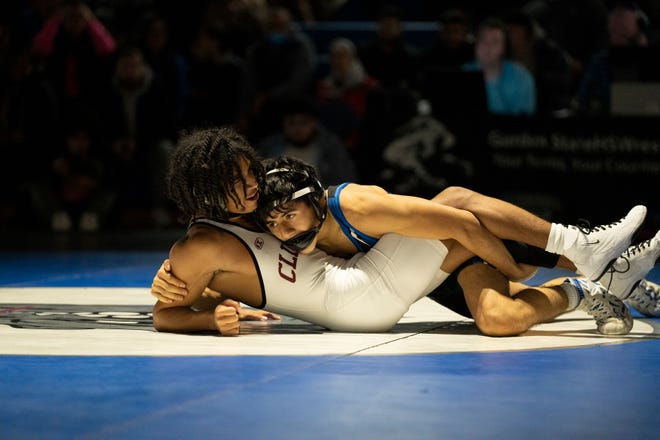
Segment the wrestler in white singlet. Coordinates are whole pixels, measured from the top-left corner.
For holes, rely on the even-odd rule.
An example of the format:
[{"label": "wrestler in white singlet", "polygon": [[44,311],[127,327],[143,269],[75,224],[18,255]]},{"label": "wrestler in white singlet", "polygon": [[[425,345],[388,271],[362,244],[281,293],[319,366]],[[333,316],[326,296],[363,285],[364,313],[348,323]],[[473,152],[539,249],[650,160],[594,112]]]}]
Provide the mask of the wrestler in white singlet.
[{"label": "wrestler in white singlet", "polygon": [[386,234],[366,253],[359,253],[348,260],[331,256],[320,250],[315,250],[309,254],[299,254],[284,247],[281,242],[268,233],[261,231],[252,231],[236,225],[198,218],[192,224],[202,223],[214,226],[232,234],[243,242],[253,257],[261,282],[263,301],[262,306],[272,312],[282,314],[316,324],[335,331],[363,332],[379,332],[386,331],[396,324],[414,302],[425,296],[443,282],[449,275],[439,269],[448,253],[447,249],[440,241],[405,237],[395,234]]}]

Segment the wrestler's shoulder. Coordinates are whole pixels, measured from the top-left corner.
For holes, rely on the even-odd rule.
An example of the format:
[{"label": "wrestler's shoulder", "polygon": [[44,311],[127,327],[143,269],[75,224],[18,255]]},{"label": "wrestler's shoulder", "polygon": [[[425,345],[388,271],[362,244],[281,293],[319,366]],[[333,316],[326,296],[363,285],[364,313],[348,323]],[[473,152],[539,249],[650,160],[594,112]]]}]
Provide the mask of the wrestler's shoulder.
[{"label": "wrestler's shoulder", "polygon": [[369,199],[375,196],[380,196],[388,194],[386,190],[379,186],[373,185],[367,185],[351,183],[344,188],[340,195],[340,203],[359,201],[365,199]]},{"label": "wrestler's shoulder", "polygon": [[349,184],[342,192],[340,196],[340,203],[345,214],[350,213],[357,213],[368,214],[375,207],[379,207],[383,202],[383,197],[387,196],[388,192],[380,186],[373,185]]},{"label": "wrestler's shoulder", "polygon": [[228,247],[230,248],[235,244],[239,244],[237,239],[231,234],[223,230],[207,225],[194,225],[173,246],[172,251],[181,254],[188,256],[200,256],[218,253],[220,251],[226,253]]}]

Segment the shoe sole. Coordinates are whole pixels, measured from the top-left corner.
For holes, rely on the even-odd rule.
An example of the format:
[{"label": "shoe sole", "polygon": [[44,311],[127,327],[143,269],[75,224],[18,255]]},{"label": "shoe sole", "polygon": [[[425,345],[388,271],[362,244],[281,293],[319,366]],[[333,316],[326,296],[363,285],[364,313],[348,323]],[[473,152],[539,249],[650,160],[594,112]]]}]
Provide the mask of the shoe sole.
[{"label": "shoe sole", "polygon": [[610,260],[604,267],[602,271],[598,277],[590,280],[595,282],[599,281],[612,266],[616,261],[619,256],[630,246],[634,237],[637,233],[641,227],[645,220],[647,212],[647,208],[644,208],[644,215],[640,217],[640,219],[638,223],[628,239],[628,243],[617,255],[617,256]]},{"label": "shoe sole", "polygon": [[[632,329],[633,325],[626,322],[622,326],[618,323],[607,323],[603,325],[598,327],[598,332],[604,335],[609,335],[607,336],[616,335],[625,335],[629,334]],[[609,327],[608,324],[612,324]]]}]

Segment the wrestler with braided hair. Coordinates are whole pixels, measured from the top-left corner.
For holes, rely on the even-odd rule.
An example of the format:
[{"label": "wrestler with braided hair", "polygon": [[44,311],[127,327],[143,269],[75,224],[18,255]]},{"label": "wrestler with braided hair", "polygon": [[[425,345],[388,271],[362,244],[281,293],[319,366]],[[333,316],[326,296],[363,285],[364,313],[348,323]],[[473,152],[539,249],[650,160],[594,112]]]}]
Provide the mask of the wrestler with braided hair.
[{"label": "wrestler with braided hair", "polygon": [[[234,335],[239,333],[238,314],[234,308],[223,306],[201,309],[196,305],[206,287],[234,300],[251,306],[285,314],[335,330],[348,331],[384,331],[392,327],[415,301],[429,293],[465,262],[465,254],[456,240],[414,238],[390,233],[380,233],[376,243],[348,260],[331,256],[321,251],[283,244],[257,225],[250,215],[257,208],[260,168],[244,150],[249,145],[231,130],[219,129],[193,133],[182,138],[168,174],[168,189],[182,210],[192,220],[185,235],[170,250],[171,271],[159,271],[152,286],[152,294],[161,300],[154,307],[154,327],[163,331],[219,330],[223,334]],[[538,309],[524,301],[512,310],[533,308],[536,313],[531,321],[521,315],[522,326],[478,327],[486,334],[517,334],[534,324],[551,319],[571,307],[566,290],[579,290],[583,285],[569,289],[555,285],[537,288],[554,306]],[[443,235],[442,227],[460,228],[459,223],[471,217],[457,208],[436,209],[438,204],[420,199],[409,205],[418,211],[413,220],[429,222],[429,215],[439,217],[440,225],[432,227]],[[613,246],[611,239],[604,246],[627,247],[646,210],[640,207],[619,222],[594,229],[599,242],[615,231],[617,235],[626,234]],[[599,329],[612,333],[625,333],[633,326],[630,314],[621,302],[612,315],[597,317]],[[169,300],[167,284],[175,277],[186,283],[187,294],[177,301]],[[500,296],[512,300],[501,283],[488,287],[494,277],[485,276],[486,286],[474,282],[470,291],[504,291]],[[296,202],[298,197],[317,195],[320,184],[309,186],[308,182],[288,197],[285,203]],[[307,206],[316,208],[307,228],[316,228],[324,213],[313,203]],[[473,225],[470,232],[486,237],[483,243],[488,244],[488,234]],[[533,289],[523,285],[517,285],[511,295]],[[227,185],[234,182],[232,190],[220,193],[222,185]],[[613,300],[588,291],[584,296]],[[599,273],[603,264],[597,261],[591,263]],[[228,156],[237,159],[238,167],[226,161]],[[598,257],[606,264],[610,258],[607,253]],[[658,246],[649,246],[652,254]],[[472,313],[476,321],[482,317]],[[288,172],[280,169],[275,175]],[[229,151],[219,152],[220,147]]]}]

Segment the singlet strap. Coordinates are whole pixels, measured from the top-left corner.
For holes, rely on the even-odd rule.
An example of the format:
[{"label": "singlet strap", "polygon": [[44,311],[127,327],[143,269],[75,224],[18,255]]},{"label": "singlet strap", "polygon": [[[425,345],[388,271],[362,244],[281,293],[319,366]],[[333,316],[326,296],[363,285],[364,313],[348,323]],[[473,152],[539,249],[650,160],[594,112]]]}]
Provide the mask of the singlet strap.
[{"label": "singlet strap", "polygon": [[200,223],[209,225],[219,227],[221,228],[225,226],[225,223],[223,223],[206,218],[200,217],[196,217],[191,220],[188,224],[187,229],[190,229],[193,225],[200,224]]},{"label": "singlet strap", "polygon": [[332,186],[328,188],[328,207],[333,216],[336,220],[345,235],[354,245],[360,252],[367,252],[378,240],[377,238],[363,233],[351,225],[343,214],[339,200],[340,192],[351,182],[347,182],[337,186]]}]

